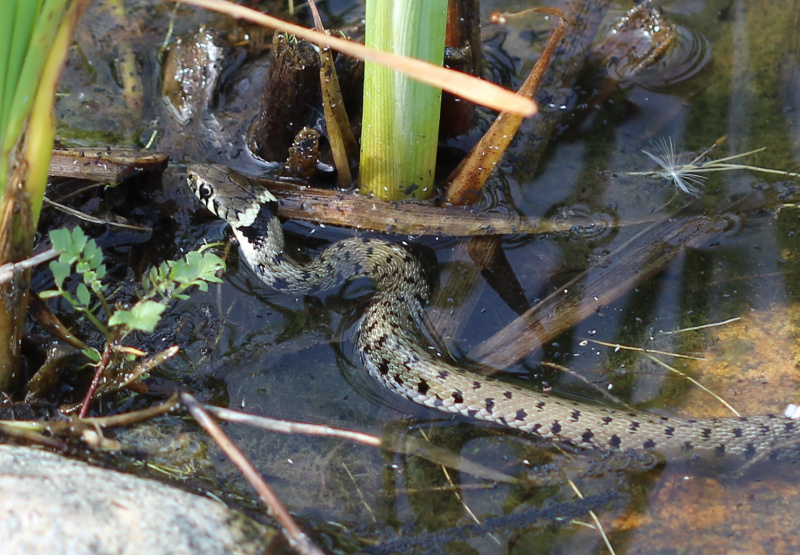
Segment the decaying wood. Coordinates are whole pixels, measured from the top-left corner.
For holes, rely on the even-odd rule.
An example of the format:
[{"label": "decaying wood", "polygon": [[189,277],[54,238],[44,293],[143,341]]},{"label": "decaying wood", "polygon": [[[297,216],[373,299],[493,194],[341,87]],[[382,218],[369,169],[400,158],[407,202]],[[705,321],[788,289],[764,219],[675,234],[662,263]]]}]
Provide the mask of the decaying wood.
[{"label": "decaying wood", "polygon": [[270,66],[259,113],[251,126],[249,137],[251,151],[262,159],[270,161],[284,160],[296,134],[309,122],[308,106],[318,106],[320,102],[320,88],[319,84],[320,58],[312,44],[304,40],[300,40],[283,33],[275,33],[273,40],[273,59]]},{"label": "decaying wood", "polygon": [[152,171],[161,171],[166,167],[168,159],[167,155],[151,152],[126,149],[96,148],[83,148],[79,149],[57,148],[52,151],[49,173],[52,176],[84,179],[101,183],[116,183],[139,172]]},{"label": "decaying wood", "polygon": [[[463,207],[438,207],[426,204],[402,202],[387,202],[376,198],[353,193],[295,185],[275,180],[255,179],[267,187],[279,200],[279,216],[286,219],[293,219],[336,226],[412,235],[470,236],[570,232],[582,227],[592,227],[597,223],[590,219],[578,218],[559,220],[536,218],[524,218],[514,215],[487,213]],[[644,222],[631,222],[627,225],[640,225]]]}]

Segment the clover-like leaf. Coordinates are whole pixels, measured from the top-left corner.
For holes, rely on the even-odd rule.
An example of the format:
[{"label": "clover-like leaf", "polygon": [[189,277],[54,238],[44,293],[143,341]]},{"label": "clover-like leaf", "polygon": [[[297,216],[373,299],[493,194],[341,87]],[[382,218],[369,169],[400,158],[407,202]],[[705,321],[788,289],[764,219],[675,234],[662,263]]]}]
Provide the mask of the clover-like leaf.
[{"label": "clover-like leaf", "polygon": [[50,231],[49,236],[54,249],[63,254],[72,251],[72,244],[73,244],[71,231],[67,229],[56,229]]},{"label": "clover-like leaf", "polygon": [[103,254],[101,248],[97,244],[95,240],[89,240],[83,252],[83,257],[92,269],[96,269],[103,265]]},{"label": "clover-like leaf", "polygon": [[118,310],[113,313],[109,320],[109,325],[126,325],[129,329],[143,331],[151,334],[160,320],[161,315],[167,307],[155,301],[145,300],[137,302],[130,310]]},{"label": "clover-like leaf", "polygon": [[72,230],[62,229],[52,230],[49,235],[54,248],[61,253],[59,260],[66,263],[72,263],[80,259],[88,241],[86,235],[80,227],[77,227]]},{"label": "clover-like leaf", "polygon": [[83,306],[88,307],[91,301],[91,296],[89,291],[87,287],[84,283],[78,283],[76,290],[76,295],[78,300]]},{"label": "clover-like leaf", "polygon": [[60,290],[63,288],[64,280],[71,274],[71,265],[59,260],[53,260],[49,266],[53,274],[56,287]]}]

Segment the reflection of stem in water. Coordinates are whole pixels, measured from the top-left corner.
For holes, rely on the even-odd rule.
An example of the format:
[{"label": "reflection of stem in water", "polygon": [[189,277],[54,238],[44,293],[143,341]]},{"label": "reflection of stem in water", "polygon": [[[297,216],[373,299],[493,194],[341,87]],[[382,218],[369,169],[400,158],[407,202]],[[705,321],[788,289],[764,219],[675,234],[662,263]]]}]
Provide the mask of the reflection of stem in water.
[{"label": "reflection of stem in water", "polygon": [[507,367],[596,312],[599,308],[613,302],[637,283],[661,270],[682,251],[681,246],[692,247],[701,245],[714,234],[724,229],[724,221],[697,216],[693,217],[679,217],[689,213],[690,204],[677,214],[666,218],[647,228],[626,242],[608,257],[608,264],[584,271],[477,348],[473,355],[484,363],[496,368]]},{"label": "reflection of stem in water", "polygon": [[[521,317],[510,324],[475,349],[473,357],[494,368],[504,368],[514,363],[593,314],[600,308],[609,304],[631,289],[636,284],[660,271],[686,248],[698,247],[727,228],[728,219],[722,217],[714,219],[701,216],[688,216],[699,207],[692,202],[677,212],[666,217],[645,229],[622,245],[608,257],[608,265],[591,268],[572,279]],[[719,213],[740,214],[791,200],[788,192],[779,188],[758,191],[722,208]]]}]

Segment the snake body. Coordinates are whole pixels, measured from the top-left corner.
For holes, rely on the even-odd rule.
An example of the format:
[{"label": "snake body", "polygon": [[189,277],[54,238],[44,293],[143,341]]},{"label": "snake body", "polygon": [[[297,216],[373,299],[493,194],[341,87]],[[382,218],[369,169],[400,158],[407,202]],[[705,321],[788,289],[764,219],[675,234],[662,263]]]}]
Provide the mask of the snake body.
[{"label": "snake body", "polygon": [[297,263],[284,250],[284,235],[276,213],[277,201],[269,192],[223,165],[194,165],[187,170],[187,182],[206,208],[230,224],[246,261],[269,288],[297,295],[325,290],[352,278],[367,276],[377,288],[359,326],[356,344],[361,360],[371,375],[390,389],[416,403],[445,412],[454,413],[587,448],[658,451],[666,455],[673,453],[752,456],[798,443],[797,420],[775,415],[710,419],[682,419],[607,408],[567,400],[473,374],[441,360],[436,351],[420,343],[420,331],[429,290],[418,260],[402,247],[374,239],[352,238],[333,243],[308,264]]}]

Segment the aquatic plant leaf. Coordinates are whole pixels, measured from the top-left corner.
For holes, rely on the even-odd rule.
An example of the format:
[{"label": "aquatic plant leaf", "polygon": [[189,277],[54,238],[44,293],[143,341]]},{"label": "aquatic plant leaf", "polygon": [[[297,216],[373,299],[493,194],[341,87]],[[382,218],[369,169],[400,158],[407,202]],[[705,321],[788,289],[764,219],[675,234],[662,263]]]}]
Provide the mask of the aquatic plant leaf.
[{"label": "aquatic plant leaf", "polygon": [[121,325],[125,325],[131,330],[137,330],[152,333],[160,320],[162,314],[166,308],[166,306],[155,301],[144,300],[137,303],[129,310],[118,310],[113,313],[108,322],[110,326]]},{"label": "aquatic plant leaf", "polygon": [[51,261],[49,266],[53,274],[56,287],[60,290],[63,286],[64,281],[71,273],[71,265],[60,261],[61,260]]}]

